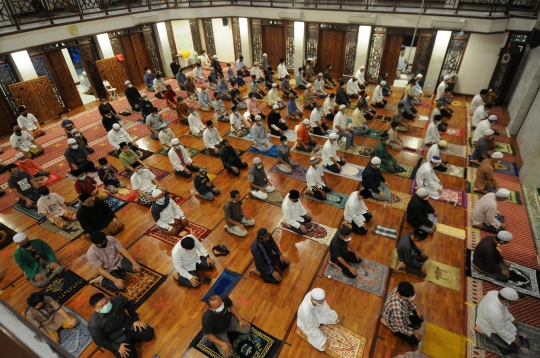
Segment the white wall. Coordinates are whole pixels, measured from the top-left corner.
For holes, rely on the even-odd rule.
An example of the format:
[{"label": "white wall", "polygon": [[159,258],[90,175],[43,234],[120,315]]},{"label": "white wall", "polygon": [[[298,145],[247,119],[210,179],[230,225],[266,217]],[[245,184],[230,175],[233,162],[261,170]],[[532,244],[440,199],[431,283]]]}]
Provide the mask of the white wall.
[{"label": "white wall", "polygon": [[228,22],[228,26],[223,26],[222,18],[213,18],[212,23],[214,36],[214,40],[219,62],[235,62],[234,45],[232,30],[232,18],[227,18]]},{"label": "white wall", "polygon": [[98,34],[96,37],[98,41],[98,45],[102,54],[104,59],[107,58],[115,57],[109,37],[107,33],[101,33],[103,34]]},{"label": "white wall", "polygon": [[171,51],[170,47],[165,23],[161,22],[153,25],[153,30],[155,31],[157,40],[157,44],[156,44],[162,60],[162,67],[166,76],[173,76],[172,71],[170,68],[170,63],[172,62]]},{"label": "white wall", "polygon": [[294,78],[298,72],[298,68],[303,66],[303,63],[305,51],[304,46],[305,48],[305,42],[304,38],[305,34],[305,22],[294,22],[294,72],[292,76]]},{"label": "white wall", "polygon": [[409,65],[413,65],[414,60],[416,52],[416,47],[405,46],[405,55],[404,57],[408,64]]},{"label": "white wall", "polygon": [[79,78],[77,74],[76,70],[73,64],[71,57],[70,57],[68,49],[61,49],[62,53],[73,80],[75,83],[79,83]]},{"label": "white wall", "polygon": [[359,32],[357,46],[357,50],[355,62],[355,72],[362,66],[367,67],[367,63],[369,51],[369,47],[371,36],[371,26],[359,26]]},{"label": "white wall", "polygon": [[39,77],[38,76],[34,68],[27,51],[23,50],[24,51],[15,52],[11,54],[12,59],[15,66],[15,69],[18,73],[20,78],[24,81],[32,79]]},{"label": "white wall", "polygon": [[508,33],[490,34],[481,34],[471,33],[468,43],[458,74],[458,79],[455,87],[454,92],[473,95],[479,93],[480,90],[488,87],[490,81],[497,63],[499,56],[500,49],[504,47]]},{"label": "white wall", "polygon": [[531,106],[520,130],[517,136],[517,140],[519,144],[520,154],[524,164],[520,170],[520,177],[521,183],[527,185],[535,187],[540,187],[540,142],[538,139],[540,136],[540,128],[538,125],[538,114],[540,111],[540,93],[537,92],[535,99]]},{"label": "white wall", "polygon": [[192,54],[197,49],[194,49],[190,26],[189,24],[189,20],[179,20],[175,21],[171,21],[173,32],[175,38],[175,42],[177,47],[177,52],[180,53],[183,51],[188,50]]},{"label": "white wall", "polygon": [[245,59],[249,59],[252,63],[253,55],[252,48],[251,33],[251,29],[249,25],[249,19],[245,18],[239,18],[239,25],[241,41],[242,54]]},{"label": "white wall", "polygon": [[424,85],[423,90],[427,93],[434,93],[436,89],[435,86],[437,85],[438,77],[442,67],[451,35],[451,31],[445,31],[439,30],[437,33],[433,50],[429,65],[427,74],[424,74]]},{"label": "white wall", "polygon": [[201,19],[197,19],[199,20],[196,20],[198,24],[199,36],[200,43],[201,45],[201,49],[196,49],[194,50],[198,51],[200,55],[200,51],[204,49],[208,54],[208,49],[206,43],[206,38],[205,36],[203,23]]}]

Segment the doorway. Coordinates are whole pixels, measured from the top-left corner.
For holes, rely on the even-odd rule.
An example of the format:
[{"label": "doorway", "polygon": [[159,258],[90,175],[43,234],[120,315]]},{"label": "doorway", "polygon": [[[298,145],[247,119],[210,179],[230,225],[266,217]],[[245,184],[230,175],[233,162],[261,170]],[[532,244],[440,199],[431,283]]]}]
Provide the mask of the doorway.
[{"label": "doorway", "polygon": [[333,30],[320,30],[319,35],[319,40],[317,60],[314,70],[316,74],[326,71],[326,65],[332,65],[332,77],[341,77],[343,73],[345,58],[346,36],[346,32]]},{"label": "doorway", "polygon": [[91,86],[88,76],[84,68],[79,51],[77,47],[69,47],[69,48],[61,50],[65,53],[67,53],[66,62],[72,76],[72,79],[80,96],[81,100],[83,104],[87,104],[98,100],[95,95],[95,91]]}]

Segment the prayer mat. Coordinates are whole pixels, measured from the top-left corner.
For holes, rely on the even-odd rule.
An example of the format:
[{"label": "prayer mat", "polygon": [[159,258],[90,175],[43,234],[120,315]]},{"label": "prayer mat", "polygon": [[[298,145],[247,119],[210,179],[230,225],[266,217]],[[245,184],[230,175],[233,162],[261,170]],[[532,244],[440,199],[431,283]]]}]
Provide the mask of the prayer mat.
[{"label": "prayer mat", "polygon": [[65,270],[60,274],[58,275],[50,281],[48,285],[43,288],[40,292],[42,294],[50,297],[57,301],[59,304],[63,304],[65,302],[76,293],[84,286],[88,285],[88,282],[70,270]]},{"label": "prayer mat", "polygon": [[[437,199],[430,197],[433,199],[439,201],[448,203],[455,206],[457,205],[461,207],[466,207],[466,194],[464,191],[447,187],[443,187],[441,196]],[[415,187],[417,186],[416,180],[413,180],[410,191],[410,194],[414,194],[416,191]]]},{"label": "prayer mat", "polygon": [[[215,158],[219,158],[219,154],[217,155],[215,155],[211,154],[208,148],[206,148],[202,150],[201,149],[200,154],[202,154],[207,155]],[[240,156],[246,152],[243,150],[235,149],[236,154],[239,156]],[[276,154],[277,156],[277,153]]]},{"label": "prayer mat", "polygon": [[[286,136],[288,141],[290,142],[294,142],[298,139],[297,138],[296,130],[290,129],[288,129],[282,133]],[[281,136],[274,135],[270,134],[269,136],[275,138],[280,138]]]},{"label": "prayer mat", "polygon": [[425,322],[425,332],[423,336],[423,343],[421,352],[429,356],[434,357],[457,358],[466,358],[466,339],[465,337],[443,329],[428,322]]},{"label": "prayer mat", "polygon": [[400,163],[398,163],[405,171],[398,173],[385,173],[392,175],[408,179],[414,178],[416,175],[417,167],[411,165]]},{"label": "prayer mat", "polygon": [[93,340],[89,333],[88,326],[88,322],[83,318],[73,311],[68,308],[64,306],[63,308],[67,314],[72,316],[78,320],[78,324],[74,327],[69,329],[63,329],[59,331],[59,344],[70,353],[75,357],[79,357],[82,353],[90,344]]},{"label": "prayer mat", "polygon": [[394,104],[387,103],[384,107],[385,110],[389,110],[396,111],[394,110],[398,107],[396,106],[398,105]]},{"label": "prayer mat", "polygon": [[343,177],[355,180],[361,181],[362,175],[363,170],[366,168],[361,166],[353,164],[347,163],[342,167],[342,169],[340,173],[335,173],[328,170],[324,167],[323,168],[323,172]]},{"label": "prayer mat", "polygon": [[137,191],[127,188],[118,188],[118,192],[115,194],[111,194],[109,191],[109,195],[112,195],[118,198],[127,202],[132,202],[138,195]]},{"label": "prayer mat", "polygon": [[0,251],[2,250],[13,242],[13,237],[16,233],[16,232],[5,225],[4,224],[0,224]]},{"label": "prayer mat", "polygon": [[[355,155],[356,155],[367,158],[371,158],[376,148],[360,146],[355,145],[351,145],[351,146],[348,152],[345,153]],[[345,152],[345,144],[342,144],[340,150],[344,151]]]},{"label": "prayer mat", "polygon": [[143,304],[152,294],[167,278],[167,276],[155,271],[140,263],[141,270],[137,273],[126,272],[126,279],[124,280],[125,286],[123,290],[116,292],[116,293],[98,284],[93,284],[91,285],[111,296],[119,295],[136,302],[135,306],[136,308]]},{"label": "prayer mat", "polygon": [[[462,167],[449,164],[446,165],[447,169],[445,172],[436,171],[436,174],[440,174],[458,177],[461,178],[465,178],[467,174],[468,175],[469,175],[467,169]],[[417,167],[420,167],[427,160],[424,158],[420,158]]]},{"label": "prayer mat", "polygon": [[[390,268],[396,270],[398,265],[398,257],[397,250],[398,249],[394,248],[391,254],[390,261]],[[399,272],[405,273],[412,276],[422,278],[422,277],[412,274],[414,273],[408,272],[407,272],[403,269],[404,270],[399,270]]]},{"label": "prayer mat", "polygon": [[390,95],[390,98],[395,99],[401,99],[403,96],[403,94],[399,93],[394,93]]},{"label": "prayer mat", "polygon": [[422,103],[418,106],[420,107],[427,108],[431,108],[432,105],[429,103]]},{"label": "prayer mat", "polygon": [[[282,203],[285,197],[288,193],[278,192],[280,191],[273,191],[275,192],[268,193],[268,198],[266,201],[267,203],[281,207],[282,205]],[[255,197],[252,198],[256,199]]]},{"label": "prayer mat", "polygon": [[201,301],[206,302],[210,295],[214,294],[221,295],[229,295],[242,277],[242,274],[232,271],[228,269],[224,269],[224,270],[219,276],[210,288],[202,298]]},{"label": "prayer mat", "polygon": [[514,163],[503,161],[494,164],[494,168],[495,172],[508,175],[519,176],[519,171],[517,165]]},{"label": "prayer mat", "polygon": [[332,133],[332,130],[327,130],[324,135],[320,135],[312,133],[308,134],[311,136],[313,136],[323,138],[328,138],[330,133]]},{"label": "prayer mat", "polygon": [[489,282],[501,287],[509,287],[523,294],[531,296],[536,298],[540,298],[540,291],[539,287],[540,279],[540,271],[533,269],[511,262],[510,273],[510,279],[506,282],[498,281],[486,275],[473,267],[472,263],[474,255],[474,251],[467,249],[465,262],[466,276]]},{"label": "prayer mat", "polygon": [[194,148],[188,147],[184,146],[186,147],[184,147],[190,157],[190,158],[194,158],[196,156],[200,153],[200,151]]},{"label": "prayer mat", "polygon": [[374,118],[377,120],[383,121],[384,122],[391,121],[391,117],[380,115],[378,115]]},{"label": "prayer mat", "polygon": [[[540,328],[518,321],[517,330],[518,334],[525,336],[529,347],[526,349],[521,348],[518,353],[510,355],[507,357],[518,358],[531,358],[540,356]],[[495,346],[489,338],[475,331],[476,337],[476,348],[482,349],[482,350],[496,354],[497,356],[501,355],[501,351]]]},{"label": "prayer mat", "polygon": [[327,194],[326,200],[322,200],[318,199],[313,196],[308,194],[304,194],[303,197],[319,202],[331,205],[340,208],[344,209],[349,196],[345,194],[333,191],[330,192],[325,194]]},{"label": "prayer mat", "polygon": [[261,155],[268,156],[273,158],[277,158],[277,152],[278,146],[274,145],[269,151],[265,152],[260,151],[252,147],[249,148],[248,151],[256,154]]},{"label": "prayer mat", "polygon": [[[228,357],[233,358],[247,357],[260,358],[273,358],[277,353],[281,345],[281,341],[270,335],[252,324],[250,334],[242,334],[232,331],[227,334],[232,346],[232,354]],[[208,357],[215,358],[223,358],[214,343],[211,342],[201,330],[189,345]]]},{"label": "prayer mat", "polygon": [[[145,166],[151,171],[153,172],[156,177],[156,180],[160,180],[164,178],[172,172],[170,172],[151,166]],[[127,170],[123,170],[117,174],[119,175],[128,178],[130,178],[132,174],[133,173],[129,174],[125,171]]]},{"label": "prayer mat", "polygon": [[532,187],[523,185],[522,188],[524,199],[526,204],[527,214],[529,219],[532,235],[534,239],[536,250],[540,250],[540,194],[537,188]]},{"label": "prayer mat", "polygon": [[46,218],[46,217],[38,213],[36,209],[29,209],[25,207],[20,205],[18,203],[14,205],[11,207],[30,217],[38,221],[38,223],[42,222],[47,219]]},{"label": "prayer mat", "polygon": [[[440,149],[440,153],[445,154],[461,157],[465,158],[467,155],[467,147],[462,145],[458,145],[450,143],[448,143],[447,148],[443,149]],[[425,145],[425,140],[422,140],[422,141],[419,146],[419,150],[424,148],[428,149],[428,146]]]},{"label": "prayer mat", "polygon": [[423,151],[422,149],[407,147],[406,146],[403,148],[403,152],[404,151],[419,155],[422,155]]},{"label": "prayer mat", "polygon": [[[312,222],[305,225],[309,233],[299,236],[307,238],[327,246],[329,245],[337,230],[336,228],[332,228],[322,224]],[[288,228],[284,226],[280,223],[277,228],[297,234]]]},{"label": "prayer mat", "polygon": [[301,154],[315,157],[320,158],[322,157],[322,152],[323,146],[317,144],[313,149],[311,152],[309,152],[298,150],[296,149],[296,145],[291,148],[291,152],[295,152]]},{"label": "prayer mat", "polygon": [[[187,200],[187,198],[180,196],[176,194],[168,192],[168,196],[172,199],[179,205],[180,205]],[[152,204],[148,205],[143,204],[140,202],[138,194],[137,195],[133,200],[133,202],[139,205],[149,208],[153,205]]]},{"label": "prayer mat", "polygon": [[122,208],[128,204],[129,203],[118,198],[111,196],[109,196],[104,202],[110,207],[113,212],[117,212],[118,211]]},{"label": "prayer mat", "polygon": [[385,227],[380,225],[376,225],[375,230],[370,231],[372,234],[377,235],[383,236],[391,239],[396,240],[397,236],[397,230],[393,228]]},{"label": "prayer mat", "polygon": [[437,226],[437,232],[464,240],[466,236],[466,231],[462,229],[452,227],[444,224],[438,223]]},{"label": "prayer mat", "polygon": [[[355,134],[355,136],[367,137],[368,138],[380,139],[381,136],[384,131],[375,129],[371,129],[365,134]],[[352,123],[352,119],[348,118],[349,123]]]},{"label": "prayer mat", "polygon": [[[142,161],[148,158],[154,154],[153,152],[140,148],[135,151],[139,157],[139,161]],[[115,150],[112,151],[107,154],[110,155],[116,158],[119,158],[119,154],[117,154]]]},{"label": "prayer mat", "polygon": [[67,224],[65,228],[61,228],[57,226],[47,219],[40,224],[42,228],[44,228],[48,230],[66,238],[70,240],[74,240],[84,233],[84,228],[83,230],[78,220],[73,221],[63,218],[66,223]]},{"label": "prayer mat", "polygon": [[226,136],[230,136],[238,139],[245,140],[252,142],[253,142],[253,138],[251,133],[249,133],[246,135],[242,136],[238,136],[231,131],[228,132],[224,135]]},{"label": "prayer mat", "polygon": [[[367,338],[339,324],[335,324],[331,325],[326,325],[320,326],[321,331],[329,341],[329,345],[325,353],[334,358],[362,358],[367,344]],[[307,337],[297,326],[295,333],[305,340],[307,341]]]},{"label": "prayer mat", "polygon": [[332,279],[357,288],[380,297],[384,295],[386,285],[386,281],[389,273],[389,267],[364,258],[360,264],[356,263],[350,263],[357,270],[358,276],[355,278],[350,278],[344,275],[339,267],[330,263],[327,265],[323,275],[328,278]]},{"label": "prayer mat", "polygon": [[35,177],[35,179],[39,186],[47,186],[51,185],[56,182],[64,178],[62,176],[52,173],[47,176],[39,176]]},{"label": "prayer mat", "polygon": [[443,135],[446,135],[458,137],[462,137],[463,135],[463,129],[454,127],[448,126],[446,132],[439,132]]},{"label": "prayer mat", "polygon": [[159,154],[164,156],[168,156],[168,153],[169,149],[165,148],[161,148],[161,149],[155,152],[154,154]]},{"label": "prayer mat", "polygon": [[408,204],[412,197],[410,194],[409,194],[391,190],[391,201],[379,201],[372,198],[367,199],[366,201],[379,204],[380,205],[392,207],[401,210],[406,211]]},{"label": "prayer mat", "polygon": [[467,105],[467,103],[466,102],[456,101],[452,101],[451,104],[453,106],[461,108],[465,108]]},{"label": "prayer mat", "polygon": [[[520,193],[516,191],[510,190],[510,196],[506,201],[506,202],[516,204],[523,205],[521,198]],[[474,195],[479,197],[483,196],[483,194],[471,191],[473,187],[475,182],[467,181],[467,186],[466,193]],[[475,206],[470,204],[469,204],[468,208],[472,208]]]},{"label": "prayer mat", "polygon": [[270,170],[270,172],[272,172],[280,174],[289,177],[293,178],[300,181],[306,182],[306,175],[309,168],[301,165],[295,166],[297,167],[292,167],[292,172],[290,173],[285,173],[279,170],[278,167],[280,163],[276,163]]},{"label": "prayer mat", "polygon": [[170,244],[174,246],[185,236],[189,234],[193,235],[200,241],[207,237],[212,231],[211,229],[208,229],[192,222],[188,222],[188,223],[182,230],[178,235],[173,236],[168,234],[164,231],[159,230],[159,228],[155,225],[144,233],[149,236]]},{"label": "prayer mat", "polygon": [[[495,146],[494,151],[498,151],[502,153],[511,154],[509,155],[514,155],[517,153],[516,152],[512,144],[499,142],[495,142]],[[469,137],[469,146],[474,149],[475,145],[472,141],[472,137]]]}]

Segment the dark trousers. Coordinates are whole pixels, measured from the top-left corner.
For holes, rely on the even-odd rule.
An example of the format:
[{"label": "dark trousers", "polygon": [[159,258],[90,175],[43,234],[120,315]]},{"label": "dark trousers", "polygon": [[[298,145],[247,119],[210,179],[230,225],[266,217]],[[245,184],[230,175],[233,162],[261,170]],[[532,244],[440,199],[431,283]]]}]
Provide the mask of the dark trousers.
[{"label": "dark trousers", "polygon": [[382,102],[378,102],[374,104],[375,107],[380,108],[384,108],[385,106],[387,101],[383,99]]},{"label": "dark trousers", "polygon": [[326,119],[329,120],[333,121],[335,117],[335,113],[330,113],[326,115]]},{"label": "dark trousers", "polygon": [[[354,278],[358,275],[355,275],[345,266],[335,258],[331,257],[331,262],[332,262],[341,268],[343,274],[348,277],[350,278]],[[341,257],[348,263],[360,263],[363,261],[360,259],[358,259],[354,253],[350,251],[348,251],[345,257]]]},{"label": "dark trousers", "polygon": [[241,173],[235,173],[232,169],[233,166],[239,169],[246,169],[248,166],[248,164],[244,162],[240,161],[242,160],[238,158],[234,158],[234,159],[229,161],[229,163],[224,163],[224,166],[227,171],[235,175],[239,175]]},{"label": "dark trousers", "polygon": [[[282,262],[277,254],[273,254],[271,258],[270,258],[273,263],[274,270],[279,272],[280,274],[284,273],[282,272],[289,267],[289,264],[287,263]],[[265,274],[261,273],[261,277],[264,281],[266,283],[274,284],[278,284],[282,281],[277,281],[272,274]]]},{"label": "dark trousers", "polygon": [[[258,114],[260,115],[262,119],[265,119],[266,118],[266,114],[265,116],[262,112]],[[252,121],[255,121],[255,117],[254,115],[250,115]]]},{"label": "dark trousers", "polygon": [[313,129],[313,133],[321,136],[325,134],[325,133],[328,129],[327,125],[323,123],[321,123],[321,126],[315,127]]},{"label": "dark trousers", "polygon": [[[207,259],[208,258],[200,256],[201,263],[196,263],[196,269],[188,272],[192,275],[198,277],[198,270],[203,270],[203,271],[215,269],[207,263]],[[181,287],[182,286],[193,288],[197,288],[192,285],[190,280],[179,275],[178,279],[178,283]]]},{"label": "dark trousers", "polygon": [[[394,335],[408,343],[412,345],[416,345],[420,342],[419,341],[414,335],[415,334],[411,335],[410,336],[400,332],[393,332]],[[416,311],[412,311],[412,313],[409,317],[409,321],[412,323],[408,326],[415,329],[419,328],[422,323],[424,320],[418,316],[417,312]]]},{"label": "dark trousers", "polygon": [[[497,334],[493,332],[490,337],[492,342],[501,352],[503,356],[509,355],[513,353],[518,353],[520,349],[513,341],[510,345]],[[521,336],[519,336],[520,342],[521,340],[522,346],[524,343],[524,338]]]},{"label": "dark trousers", "polygon": [[[33,205],[34,209],[37,205],[37,203],[41,196],[40,195],[37,189],[33,189],[31,192],[24,194],[23,195],[27,198],[31,199],[32,200],[34,204]],[[18,204],[21,206],[26,207],[26,201],[23,199],[18,199]]]},{"label": "dark trousers", "polygon": [[441,116],[445,118],[451,118],[452,114],[449,110],[443,108],[440,112],[441,112]]},{"label": "dark trousers", "polygon": [[[109,272],[112,276],[118,279],[126,279],[125,271],[126,272],[134,273],[133,265],[127,258],[123,258],[121,262],[119,267],[114,270]],[[119,290],[113,282],[107,278],[104,277],[100,284],[104,287],[114,292],[118,292]]]},{"label": "dark trousers", "polygon": [[[313,196],[318,199],[321,200],[326,200],[319,191],[313,188],[314,189],[310,189],[314,192]],[[332,191],[333,190],[329,189],[326,185],[322,188],[319,189],[323,190],[326,193],[328,193]]]},{"label": "dark trousers", "polygon": [[448,124],[442,121],[441,122],[437,127],[438,131],[442,132],[446,132],[447,130]]},{"label": "dark trousers", "polygon": [[[147,327],[142,329],[142,331],[136,331],[132,326],[132,330],[128,331],[125,335],[126,339],[122,342],[118,343],[128,343],[127,349],[129,350],[128,354],[128,358],[138,358],[137,351],[135,346],[135,342],[146,342],[152,340],[154,336],[154,329],[148,325]],[[117,351],[112,351],[115,357],[120,358],[122,357]]]},{"label": "dark trousers", "polygon": [[186,163],[185,168],[189,169],[192,173],[188,174],[185,170],[179,171],[180,170],[175,170],[175,174],[184,177],[189,178],[191,177],[193,172],[197,172],[199,171],[199,167],[193,164],[187,164]]},{"label": "dark trousers", "polygon": [[[299,228],[295,228],[291,226],[290,229],[291,230],[299,235],[305,235],[305,233]],[[300,225],[304,225],[311,222],[312,220],[305,215],[301,217],[304,219],[304,222],[300,222],[299,221]]]},{"label": "dark trousers", "polygon": [[371,114],[370,113],[372,112],[364,111],[364,118],[367,120],[371,120],[375,117]]},{"label": "dark trousers", "polygon": [[435,167],[433,169],[440,172],[445,172],[447,171],[447,167],[445,167],[439,164],[440,165],[438,165]]},{"label": "dark trousers", "polygon": [[[336,164],[331,164],[333,165],[328,165],[327,164],[326,169],[334,173],[340,173],[341,170],[339,169],[338,168]],[[344,164],[346,163],[342,160],[337,161],[340,166],[346,165]]]},{"label": "dark trousers", "polygon": [[[367,234],[367,229],[360,227],[353,221],[351,223],[353,232],[358,234],[363,235]],[[366,213],[362,215],[364,217],[366,222],[368,222],[372,219],[372,215],[368,213]]]},{"label": "dark trousers", "polygon": [[407,113],[405,110],[402,114],[402,117],[406,119],[410,120],[414,119],[414,113]]},{"label": "dark trousers", "polygon": [[[85,163],[81,164],[77,164],[78,168],[83,170],[85,173],[98,171],[97,170],[95,167],[93,162],[92,161],[88,161]],[[73,169],[71,169],[70,172],[71,175],[73,175]]]},{"label": "dark trousers", "polygon": [[305,85],[301,84],[300,85],[296,85],[296,88],[299,89],[304,90],[306,89]]},{"label": "dark trousers", "polygon": [[310,139],[308,139],[308,143],[297,144],[297,150],[298,150],[306,152],[311,152],[316,145],[317,144],[314,140]]}]

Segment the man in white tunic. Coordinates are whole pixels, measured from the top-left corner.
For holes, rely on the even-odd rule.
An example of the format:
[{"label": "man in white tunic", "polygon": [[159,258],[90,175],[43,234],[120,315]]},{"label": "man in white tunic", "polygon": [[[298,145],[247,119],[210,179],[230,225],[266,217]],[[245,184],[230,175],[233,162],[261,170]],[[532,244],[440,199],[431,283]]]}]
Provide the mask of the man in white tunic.
[{"label": "man in white tunic", "polygon": [[188,178],[191,177],[193,171],[197,172],[200,168],[194,164],[189,154],[184,147],[177,138],[173,138],[171,141],[172,148],[168,150],[168,156],[171,163],[177,175]]},{"label": "man in white tunic", "polygon": [[477,107],[473,114],[472,122],[471,124],[471,128],[473,129],[483,120],[487,118],[488,118],[490,110],[493,106],[491,102],[489,102],[484,105],[481,105]]},{"label": "man in white tunic", "polygon": [[485,105],[484,99],[488,93],[488,89],[482,89],[479,94],[475,95],[471,101],[470,105],[469,106],[469,112],[470,114],[474,114],[477,108]]},{"label": "man in white tunic", "polygon": [[21,129],[26,131],[30,133],[34,137],[38,137],[45,134],[41,128],[39,123],[37,119],[33,114],[29,113],[24,106],[18,109],[20,114],[17,119],[17,123]]},{"label": "man in white tunic", "polygon": [[176,271],[173,275],[173,278],[177,281],[179,285],[191,288],[196,288],[200,286],[200,283],[198,270],[212,270],[215,266],[215,261],[209,257],[209,254],[197,238],[192,235],[187,235],[180,240],[173,248],[171,254],[173,265]]},{"label": "man in white tunic", "polygon": [[444,94],[445,90],[448,86],[448,82],[450,79],[450,77],[448,76],[444,76],[443,81],[439,84],[437,88],[436,99],[439,99]]},{"label": "man in white tunic", "polygon": [[[431,146],[427,152],[426,158],[428,162],[429,161],[435,156],[440,157],[440,149],[444,149],[446,148],[448,143],[444,140],[440,140],[439,142],[432,145]],[[433,168],[434,170],[442,172],[446,172],[447,170],[447,161],[442,160],[441,163]]]},{"label": "man in white tunic", "polygon": [[496,123],[497,119],[497,115],[491,115],[486,119],[482,120],[477,126],[474,132],[473,137],[473,142],[476,142],[485,135],[488,130],[492,129],[491,126],[492,124]]},{"label": "man in white tunic", "polygon": [[274,106],[274,105],[278,105],[280,109],[284,108],[285,104],[281,99],[278,92],[277,83],[273,83],[272,85],[272,89],[268,92],[268,97],[269,105]]},{"label": "man in white tunic", "polygon": [[433,167],[437,166],[442,162],[441,158],[437,156],[433,156],[430,161],[423,164],[419,167],[416,177],[416,185],[420,188],[425,188],[429,192],[429,196],[433,198],[433,199],[437,199],[441,196],[443,187],[440,183],[440,181],[434,172]]},{"label": "man in white tunic", "polygon": [[347,107],[343,104],[339,106],[339,110],[336,115],[333,122],[333,131],[341,138],[345,138],[346,143],[345,146],[345,150],[350,150],[351,145],[354,145],[354,138],[355,134],[347,120],[345,113]]},{"label": "man in white tunic", "polygon": [[12,126],[14,133],[10,138],[10,142],[13,149],[24,154],[28,158],[32,158],[42,153],[43,152],[43,148],[37,145],[33,137],[30,133],[26,131],[22,131],[18,124],[13,124]]},{"label": "man in white tunic", "polygon": [[260,115],[256,115],[255,120],[256,124],[252,127],[251,131],[253,139],[253,143],[252,147],[258,150],[263,152],[267,152],[272,149],[274,145],[269,139],[269,135],[265,128],[264,124]]},{"label": "man in white tunic", "polygon": [[308,212],[299,199],[300,193],[296,190],[291,190],[285,197],[282,204],[282,212],[284,217],[284,221],[282,221],[282,225],[288,228],[299,235],[303,235],[307,233],[309,229],[305,226],[312,221],[312,217],[308,213]]},{"label": "man in white tunic", "polygon": [[148,205],[148,206],[154,202],[154,199],[151,194],[156,189],[161,189],[155,175],[149,170],[142,167],[138,161],[132,164],[134,171],[130,179],[132,189],[138,192],[138,196],[139,202],[143,205]]},{"label": "man in white tunic", "polygon": [[339,137],[337,133],[330,133],[329,138],[323,146],[322,155],[322,165],[328,170],[334,173],[340,173],[344,164],[345,166],[345,161],[336,154],[339,149],[338,142]]},{"label": "man in white tunic", "polygon": [[473,209],[472,218],[471,217],[473,227],[492,233],[498,233],[501,231],[506,230],[505,220],[498,210],[498,202],[504,202],[510,197],[510,190],[503,188],[499,188],[496,193],[487,193],[480,198]]},{"label": "man in white tunic", "polygon": [[219,150],[222,146],[220,145],[222,138],[217,130],[214,125],[211,119],[206,122],[207,127],[203,133],[203,139],[205,146],[209,151],[209,155],[210,154],[214,156],[219,156]]},{"label": "man in white tunic", "polygon": [[492,343],[498,347],[503,355],[508,355],[512,353],[518,353],[522,345],[525,341],[524,337],[518,335],[517,327],[518,322],[513,315],[509,312],[508,307],[514,304],[518,301],[519,297],[516,291],[508,286],[499,291],[489,291],[480,302],[477,308],[477,314],[475,330],[491,339]]},{"label": "man in white tunic", "polygon": [[287,67],[286,69],[285,59],[281,58],[283,59],[280,59],[280,63],[277,67],[278,75],[278,79],[282,81],[288,74]]},{"label": "man in white tunic", "polygon": [[366,235],[368,231],[365,223],[370,221],[373,218],[363,199],[371,197],[371,191],[365,188],[359,191],[354,191],[349,197],[346,203],[344,211],[344,220],[343,225],[348,227],[355,233],[362,235]]},{"label": "man in white tunic", "polygon": [[116,122],[113,127],[108,133],[107,137],[110,144],[115,149],[118,154],[121,152],[120,143],[124,142],[128,144],[132,150],[133,148],[133,141],[130,135]]},{"label": "man in white tunic", "polygon": [[176,202],[166,195],[159,189],[156,189],[152,191],[152,196],[155,200],[150,209],[152,215],[158,227],[171,235],[178,235],[183,227],[187,225],[188,221],[184,214]]},{"label": "man in white tunic", "polygon": [[357,79],[353,77],[347,83],[347,95],[348,93],[349,97],[353,97],[358,98],[359,96],[360,88],[358,84],[358,80]]},{"label": "man in white tunic", "polygon": [[416,83],[413,89],[414,90],[414,94],[418,97],[422,95],[423,94],[423,90],[421,85],[420,82],[422,80],[423,76],[422,74],[417,74],[415,78],[416,79]]},{"label": "man in white tunic", "polygon": [[193,106],[189,108],[190,114],[188,117],[188,121],[190,130],[190,132],[193,136],[202,137],[202,130],[203,132],[205,128],[202,122],[200,116]]},{"label": "man in white tunic", "polygon": [[358,81],[358,84],[360,88],[364,89],[367,84],[366,80],[365,79],[365,66],[361,66],[357,71],[355,74],[354,78]]},{"label": "man in white tunic", "polygon": [[426,133],[424,140],[424,145],[428,145],[430,146],[439,142],[441,138],[438,130],[438,126],[443,118],[439,115],[438,115],[436,116],[435,116],[432,122],[430,122],[427,128]]},{"label": "man in white tunic", "polygon": [[373,91],[372,99],[371,100],[371,104],[378,108],[384,108],[387,102],[387,101],[383,96],[382,87],[386,86],[386,81],[381,81],[379,85],[377,85]]},{"label": "man in white tunic", "polygon": [[322,170],[322,166],[318,164],[318,159],[315,157],[310,157],[310,167],[306,174],[307,187],[308,191],[305,192],[311,195],[320,200],[326,200],[326,194],[333,190],[327,186],[325,179],[323,179],[324,174]]},{"label": "man in white tunic", "polygon": [[312,346],[321,351],[325,351],[329,346],[330,342],[320,329],[320,325],[330,325],[337,324],[339,320],[337,313],[331,309],[325,300],[326,295],[323,289],[319,288],[316,288],[307,293],[299,307],[297,314],[297,326],[306,336],[308,341]]}]

